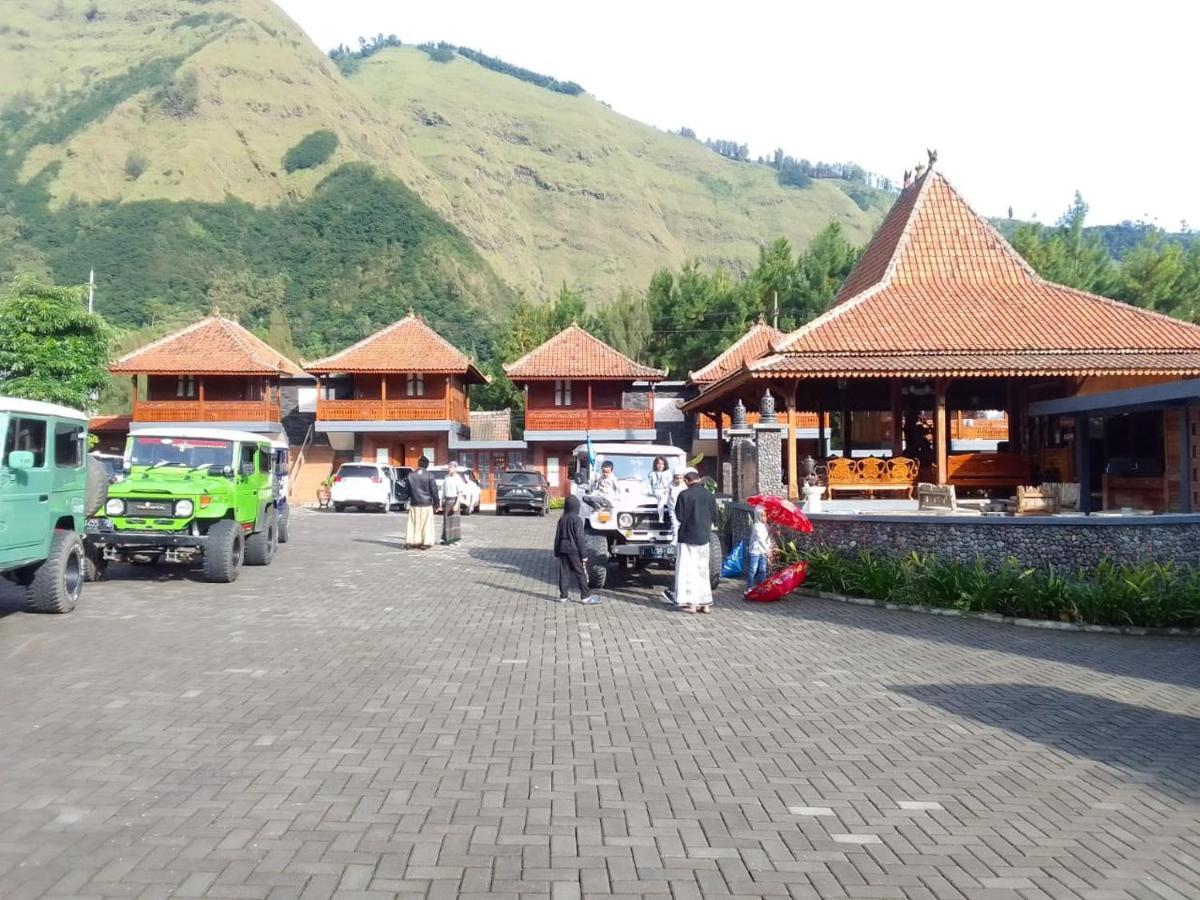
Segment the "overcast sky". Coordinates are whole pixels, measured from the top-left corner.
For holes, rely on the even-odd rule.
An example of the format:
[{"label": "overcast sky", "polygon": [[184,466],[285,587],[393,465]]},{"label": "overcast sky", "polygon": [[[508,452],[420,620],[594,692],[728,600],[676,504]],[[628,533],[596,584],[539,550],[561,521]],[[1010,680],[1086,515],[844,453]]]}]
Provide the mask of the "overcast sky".
[{"label": "overcast sky", "polygon": [[856,163],[899,182],[903,170],[924,159],[926,146],[939,150],[939,168],[980,212],[1054,221],[1079,189],[1091,207],[1091,224],[1144,219],[1175,231],[1183,219],[1200,228],[1197,131],[1200,4],[1147,0],[1131,3],[1006,0],[1002,3],[946,2],[809,2],[709,3],[649,0],[584,3],[567,0],[446,0],[416,3],[406,0],[278,0],[322,49],[380,32],[397,34],[405,44],[437,39],[468,46],[564,80],[573,79],[621,113],[664,129],[688,125],[700,135],[748,142],[754,156],[780,147],[796,157]]}]

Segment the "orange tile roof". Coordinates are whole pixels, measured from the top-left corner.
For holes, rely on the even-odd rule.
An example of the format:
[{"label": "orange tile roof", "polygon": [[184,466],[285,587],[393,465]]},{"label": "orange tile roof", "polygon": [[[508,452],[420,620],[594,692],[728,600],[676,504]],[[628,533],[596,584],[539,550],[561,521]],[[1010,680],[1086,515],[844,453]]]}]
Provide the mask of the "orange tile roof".
[{"label": "orange tile roof", "polygon": [[1164,315],[1046,281],[1033,270],[990,224],[974,213],[939,173],[928,173],[901,195],[828,312],[776,342],[776,351],[789,354],[851,353],[860,355],[920,353],[971,353],[975,354],[1200,351],[1200,328]]},{"label": "orange tile roof", "polygon": [[334,354],[307,364],[306,370],[313,373],[341,373],[414,372],[463,375],[468,382],[486,383],[487,379],[471,360],[436,332],[414,313],[410,312],[407,316],[360,341]]},{"label": "orange tile roof", "polygon": [[1068,377],[1103,375],[1166,375],[1181,376],[1200,375],[1200,350],[1155,353],[1143,352],[1100,352],[1066,353],[1059,352],[974,354],[894,354],[874,356],[861,356],[854,354],[775,354],[752,363],[738,374],[767,379],[783,374],[813,378],[892,377],[930,378],[941,377],[1046,375]]},{"label": "orange tile roof", "polygon": [[128,413],[118,415],[102,415],[94,417],[89,420],[88,427],[89,432],[98,433],[127,433],[131,424],[131,417]]},{"label": "orange tile roof", "polygon": [[636,362],[590,334],[575,323],[516,361],[503,366],[510,379],[516,382],[546,379],[640,380],[657,381],[665,378],[666,372]]},{"label": "orange tile roof", "polygon": [[303,376],[303,370],[236,322],[217,316],[210,316],[121,357],[108,367],[113,374],[226,374]]},{"label": "orange tile roof", "polygon": [[782,332],[760,320],[726,350],[701,369],[690,373],[690,381],[701,385],[713,383],[740,369],[746,364],[770,352],[773,344],[785,336]]}]

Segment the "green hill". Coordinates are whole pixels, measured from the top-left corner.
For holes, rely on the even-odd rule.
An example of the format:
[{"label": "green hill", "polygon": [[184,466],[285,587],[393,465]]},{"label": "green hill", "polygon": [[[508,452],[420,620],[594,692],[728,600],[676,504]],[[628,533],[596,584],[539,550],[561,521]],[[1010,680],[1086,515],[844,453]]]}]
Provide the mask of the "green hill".
[{"label": "green hill", "polygon": [[384,49],[364,60],[349,78],[352,87],[389,113],[409,137],[410,147],[451,199],[448,215],[510,284],[543,293],[572,281],[600,300],[612,296],[622,284],[642,289],[656,269],[695,257],[740,270],[757,257],[758,246],[783,235],[799,248],[831,220],[842,222],[848,239],[865,244],[893,198],[867,189],[868,209],[864,211],[846,194],[847,182],[816,180],[804,189],[781,187],[770,167],[725,159],[694,140],[663,132],[623,116],[590,96],[561,94],[488,69],[460,56],[439,63],[417,48]]}]

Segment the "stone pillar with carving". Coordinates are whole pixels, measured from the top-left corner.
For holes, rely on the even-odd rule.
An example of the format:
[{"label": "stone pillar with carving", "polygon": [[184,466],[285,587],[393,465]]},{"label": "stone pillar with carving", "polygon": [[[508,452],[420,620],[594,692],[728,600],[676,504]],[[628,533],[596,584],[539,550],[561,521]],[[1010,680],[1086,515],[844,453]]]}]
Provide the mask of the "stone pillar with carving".
[{"label": "stone pillar with carving", "polygon": [[783,436],[786,426],[777,421],[774,399],[769,390],[764,393],[760,408],[760,421],[753,429],[756,435],[757,461],[757,493],[771,496],[786,497],[786,490],[783,479]]},{"label": "stone pillar with carving", "polygon": [[735,500],[743,502],[757,492],[757,449],[754,439],[754,432],[747,424],[745,406],[739,398],[734,410],[731,427],[727,433],[730,443],[730,464],[731,474],[729,490]]}]

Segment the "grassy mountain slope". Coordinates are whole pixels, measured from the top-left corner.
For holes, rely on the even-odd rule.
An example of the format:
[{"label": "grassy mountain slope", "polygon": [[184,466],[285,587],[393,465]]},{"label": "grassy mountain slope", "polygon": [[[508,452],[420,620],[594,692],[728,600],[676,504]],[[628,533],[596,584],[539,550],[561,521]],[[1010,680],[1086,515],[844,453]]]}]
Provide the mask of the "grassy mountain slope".
[{"label": "grassy mountain slope", "polygon": [[411,146],[423,164],[437,177],[450,200],[449,217],[468,235],[500,275],[515,285],[545,293],[564,281],[578,283],[599,300],[613,295],[621,284],[642,288],[656,269],[695,257],[741,269],[757,256],[758,246],[782,235],[799,247],[831,220],[841,221],[850,239],[865,244],[893,198],[876,192],[866,212],[848,197],[839,182],[818,179],[805,189],[780,187],[769,167],[724,159],[693,140],[662,132],[620,115],[593,98],[559,94],[487,69],[459,56],[447,63],[434,62],[421,50],[406,47],[380,51],[364,61],[349,83],[389,113],[410,135]]},{"label": "grassy mountain slope", "polygon": [[[46,186],[53,202],[155,199],[221,201],[229,195],[259,205],[306,195],[338,162],[367,161],[396,176],[437,206],[446,202],[399,132],[377,110],[354,95],[330,61],[279,8],[266,0],[97,0],[98,14],[89,22],[85,0],[8,0],[0,40],[0,108],[7,112],[5,125],[20,125],[15,137],[22,149],[18,176],[26,182],[51,165],[58,166]],[[326,166],[286,173],[280,162],[286,150],[317,129],[329,129],[339,136],[339,148]],[[174,79],[194,76],[199,95],[194,110],[182,115],[167,109],[161,91]],[[130,154],[142,155],[146,171],[132,179],[125,169]]]}]

